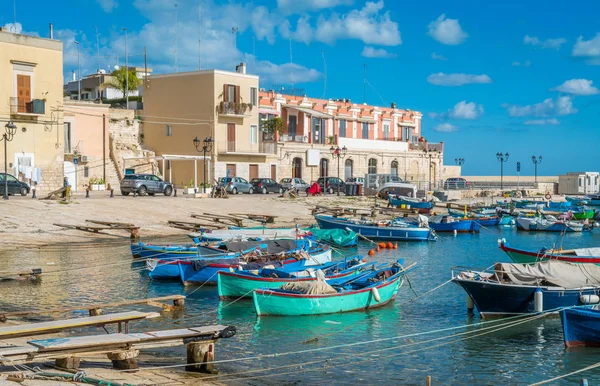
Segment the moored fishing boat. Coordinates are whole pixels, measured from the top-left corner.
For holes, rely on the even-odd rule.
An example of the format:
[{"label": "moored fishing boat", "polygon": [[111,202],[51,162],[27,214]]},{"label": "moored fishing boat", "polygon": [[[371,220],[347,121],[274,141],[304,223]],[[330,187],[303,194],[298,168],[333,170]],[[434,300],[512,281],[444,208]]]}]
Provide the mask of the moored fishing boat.
[{"label": "moored fishing boat", "polygon": [[569,249],[549,249],[543,248],[538,251],[518,249],[511,247],[505,239],[498,240],[499,247],[516,263],[523,264],[534,264],[540,261],[547,260],[556,260],[574,263],[581,263],[600,264],[600,247]]},{"label": "moored fishing boat", "polygon": [[476,233],[480,231],[480,224],[474,220],[468,219],[459,219],[449,215],[438,215],[434,216],[430,216],[428,219],[428,224],[430,228],[437,232],[449,232],[466,233],[471,232]]},{"label": "moored fishing boat", "polygon": [[386,240],[411,241],[435,241],[437,238],[431,228],[414,223],[410,223],[397,219],[389,221],[385,221],[375,222],[371,220],[353,219],[321,215],[315,215],[315,219],[322,229],[349,229],[359,234],[371,239]]},{"label": "moored fishing boat", "polygon": [[362,274],[343,283],[332,286],[323,281],[314,281],[302,283],[290,283],[283,286],[279,289],[258,289],[253,292],[253,299],[256,312],[258,316],[275,315],[297,316],[302,315],[315,315],[364,310],[384,306],[394,299],[403,281],[403,275],[411,269],[404,269],[400,262],[391,266]]},{"label": "moored fishing boat", "polygon": [[534,231],[559,232],[579,232],[583,231],[583,223],[572,221],[561,221],[551,216],[547,216],[543,217],[518,217],[516,220],[517,224],[517,228],[521,230]]},{"label": "moored fishing boat", "polygon": [[583,346],[592,347],[600,347],[600,310],[594,309],[587,306],[583,308],[571,308],[560,311],[561,322],[563,329],[564,342],[566,347],[579,347]]},{"label": "moored fishing boat", "polygon": [[291,282],[301,282],[317,280],[316,274],[316,270],[322,270],[326,280],[331,284],[336,283],[347,278],[358,274],[366,269],[367,265],[360,257],[347,259],[343,261],[330,263],[320,266],[313,266],[301,271],[285,271],[269,269],[264,269],[256,273],[245,271],[236,271],[234,272],[222,271],[218,273],[218,292],[221,299],[231,297],[239,298],[243,296],[248,297],[252,297],[251,292],[256,289],[275,288],[279,288],[285,284]]},{"label": "moored fishing boat", "polygon": [[314,238],[317,242],[329,244],[338,247],[347,247],[356,246],[358,242],[358,234],[350,230],[342,229],[325,229],[311,228],[307,230]]},{"label": "moored fishing boat", "polygon": [[408,208],[409,207],[412,209],[418,209],[420,213],[428,214],[434,206],[433,201],[429,201],[421,200],[417,198],[390,194],[388,196],[388,200],[391,206],[396,207],[400,207],[404,206]]},{"label": "moored fishing boat", "polygon": [[205,241],[227,241],[253,239],[256,240],[281,239],[294,239],[298,237],[299,230],[295,228],[237,228],[233,229],[207,230],[197,233],[191,233],[187,235],[196,243],[199,243]]},{"label": "moored fishing boat", "polygon": [[553,260],[547,260],[534,265],[505,263],[496,263],[492,272],[455,267],[452,272],[452,281],[461,286],[469,296],[483,317],[533,313],[546,311],[554,312],[561,308],[574,306],[597,302],[600,289],[600,266],[576,264]]},{"label": "moored fishing boat", "polygon": [[565,198],[569,201],[576,205],[598,206],[600,206],[600,195],[585,195],[584,197],[570,196],[566,196]]}]

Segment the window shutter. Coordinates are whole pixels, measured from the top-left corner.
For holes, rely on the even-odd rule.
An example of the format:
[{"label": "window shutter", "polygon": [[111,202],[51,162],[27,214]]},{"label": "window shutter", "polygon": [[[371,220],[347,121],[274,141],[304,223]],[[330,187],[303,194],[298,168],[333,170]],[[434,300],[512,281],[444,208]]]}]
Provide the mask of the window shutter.
[{"label": "window shutter", "polygon": [[235,102],[238,103],[240,102],[240,86],[235,86],[235,94],[234,92],[235,98]]},{"label": "window shutter", "polygon": [[223,87],[223,101],[225,102],[229,102],[228,97],[228,84],[224,84]]}]

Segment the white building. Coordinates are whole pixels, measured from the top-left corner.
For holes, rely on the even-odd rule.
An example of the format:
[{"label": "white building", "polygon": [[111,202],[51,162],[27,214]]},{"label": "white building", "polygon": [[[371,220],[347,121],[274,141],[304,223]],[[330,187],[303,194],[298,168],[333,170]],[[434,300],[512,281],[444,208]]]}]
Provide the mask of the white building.
[{"label": "white building", "polygon": [[[72,80],[67,83],[64,87],[64,92],[73,100],[86,100],[90,101],[102,99],[117,99],[124,98],[123,91],[105,86],[109,83],[113,77],[104,70],[99,70],[97,73],[88,75],[84,77],[78,82],[77,75],[74,70]],[[143,79],[152,73],[152,69],[148,69],[146,74],[144,67],[129,67],[130,71],[135,71],[138,78]],[[143,88],[141,85],[138,90],[130,91],[129,96],[131,97],[143,95]],[[81,98],[77,96],[79,88],[81,91]]]},{"label": "white building", "polygon": [[558,194],[570,194],[574,195],[583,194],[591,194],[600,192],[599,179],[599,172],[568,172],[567,174],[559,175],[559,179]]}]

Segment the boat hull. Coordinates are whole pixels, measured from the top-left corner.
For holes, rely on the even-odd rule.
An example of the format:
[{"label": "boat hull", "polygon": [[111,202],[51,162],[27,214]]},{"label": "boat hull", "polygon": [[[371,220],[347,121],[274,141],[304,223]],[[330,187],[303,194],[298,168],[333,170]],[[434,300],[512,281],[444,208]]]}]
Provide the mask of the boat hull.
[{"label": "boat hull", "polygon": [[430,228],[431,228],[436,232],[454,232],[463,233],[474,232],[476,233],[480,231],[480,224],[475,221],[471,220],[459,220],[448,223],[429,223]]},{"label": "boat hull", "polygon": [[164,246],[166,245],[152,245],[141,243],[131,243],[131,252],[134,259],[147,259],[156,258],[166,260],[188,258],[193,258],[198,256],[198,250],[196,246],[188,245]]},{"label": "boat hull", "polygon": [[500,247],[515,263],[524,264],[534,264],[542,260],[556,260],[574,263],[581,263],[600,264],[600,256],[576,256],[556,254],[545,254],[542,252],[538,252],[522,250],[510,247],[504,243],[500,243]]},{"label": "boat hull", "polygon": [[436,239],[430,228],[405,227],[382,227],[358,224],[346,221],[341,218],[334,218],[327,216],[314,216],[320,228],[327,229],[349,229],[361,235],[371,239],[379,240],[402,241],[427,241]]},{"label": "boat hull", "polygon": [[537,218],[530,218],[520,217],[516,220],[518,230],[535,231],[558,232],[581,232],[583,229],[583,225],[570,222],[560,222],[548,221],[547,223],[539,222]]},{"label": "boat hull", "polygon": [[560,311],[561,322],[563,329],[564,341],[566,347],[579,347],[583,346],[590,347],[600,347],[600,311],[587,308],[574,308]]},{"label": "boat hull", "polygon": [[150,264],[151,260],[147,260],[147,265],[150,271],[148,276],[153,280],[179,280],[179,275],[178,260],[173,260],[169,261],[161,260],[156,261]]},{"label": "boat hull", "polygon": [[328,295],[307,295],[292,293],[284,293],[267,290],[255,290],[253,293],[253,299],[256,312],[258,316],[274,315],[285,316],[316,315],[356,311],[374,308],[383,306],[394,300],[402,281],[400,276],[396,278],[376,287],[379,294],[380,300],[376,300],[371,288],[367,288],[362,290]]}]

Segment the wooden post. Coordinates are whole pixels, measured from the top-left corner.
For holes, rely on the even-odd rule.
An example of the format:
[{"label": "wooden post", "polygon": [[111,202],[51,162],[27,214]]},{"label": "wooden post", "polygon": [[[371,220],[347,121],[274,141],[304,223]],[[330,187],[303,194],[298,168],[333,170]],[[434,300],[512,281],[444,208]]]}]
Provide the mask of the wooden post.
[{"label": "wooden post", "polygon": [[65,369],[79,369],[80,365],[80,358],[72,357],[68,357],[70,358],[64,358],[56,359],[54,364],[58,367]]},{"label": "wooden post", "polygon": [[102,315],[103,311],[101,308],[96,308],[94,309],[90,309],[89,311],[89,315],[92,316],[98,316]]},{"label": "wooden post", "polygon": [[173,302],[174,306],[179,307],[183,307],[185,303],[185,298],[182,298],[178,299],[174,299]]},{"label": "wooden post", "polygon": [[426,379],[426,386],[431,386],[431,376],[427,376]]},{"label": "wooden post", "polygon": [[210,341],[192,342],[187,344],[187,364],[197,364],[195,365],[190,365],[186,366],[186,371],[207,373],[210,374],[214,374],[218,373],[214,366],[214,345],[215,341],[209,340]]},{"label": "wooden post", "polygon": [[137,358],[139,355],[139,350],[131,350],[114,353],[110,353],[106,355],[112,362],[114,368],[120,370],[134,370],[138,369],[138,365]]}]

